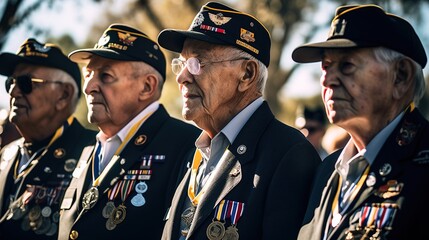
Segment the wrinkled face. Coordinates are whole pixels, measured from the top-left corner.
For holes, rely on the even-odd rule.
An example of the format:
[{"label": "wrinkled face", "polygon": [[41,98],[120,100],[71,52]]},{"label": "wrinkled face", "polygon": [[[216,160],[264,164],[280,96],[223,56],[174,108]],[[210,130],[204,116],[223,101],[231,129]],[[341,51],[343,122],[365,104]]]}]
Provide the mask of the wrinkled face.
[{"label": "wrinkled face", "polygon": [[322,61],[322,69],[323,73],[321,78],[322,92],[322,97],[327,115],[330,122],[340,126],[347,130],[350,126],[362,124],[369,124],[373,121],[383,119],[383,114],[385,114],[391,109],[392,95],[394,84],[394,73],[392,66],[379,62],[375,58],[371,48],[363,48],[362,49],[346,50],[330,50],[326,51]]},{"label": "wrinkled face", "polygon": [[[10,121],[15,124],[22,132],[28,126],[33,126],[45,123],[49,123],[50,119],[57,113],[56,105],[62,93],[61,84],[58,84],[50,82],[32,82],[32,91],[27,94],[23,93],[16,83],[12,83],[9,90],[10,97]],[[16,78],[20,76],[29,76],[33,78],[41,79],[49,81],[56,81],[60,79],[63,73],[59,70],[51,68],[26,64],[19,64],[14,71],[12,77]]]},{"label": "wrinkled face", "polygon": [[132,63],[127,61],[119,61],[95,56],[92,56],[88,65],[83,69],[84,79],[84,84],[83,88],[85,93],[88,110],[88,118],[89,122],[97,124],[101,128],[116,128],[120,129],[125,125],[140,112],[141,108],[139,100],[140,85],[135,76],[135,70]]},{"label": "wrinkled face", "polygon": [[186,67],[180,73],[176,79],[183,98],[183,105],[182,114],[185,119],[193,121],[199,126],[202,125],[211,119],[222,118],[231,114],[229,110],[235,105],[241,96],[237,89],[239,82],[239,68],[243,60],[229,61],[222,61],[225,60],[237,59],[231,56],[231,49],[206,43],[200,41],[187,39],[185,42],[180,58],[185,61],[192,57],[198,59],[201,64],[200,72],[196,75],[192,75]]}]

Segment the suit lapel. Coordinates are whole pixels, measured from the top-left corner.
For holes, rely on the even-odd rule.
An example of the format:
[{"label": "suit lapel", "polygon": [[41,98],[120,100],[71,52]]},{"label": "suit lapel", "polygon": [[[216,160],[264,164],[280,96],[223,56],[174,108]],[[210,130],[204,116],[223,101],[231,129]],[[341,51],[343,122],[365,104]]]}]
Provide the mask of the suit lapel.
[{"label": "suit lapel", "polygon": [[192,236],[192,234],[210,214],[216,205],[240,182],[241,178],[241,167],[240,163],[236,160],[235,156],[227,149],[224,153],[218,164],[218,166],[210,177],[212,179],[207,182],[206,193],[210,193],[203,196],[198,204],[195,214],[194,219],[189,231],[188,237]]},{"label": "suit lapel", "polygon": [[[4,200],[4,196],[5,190],[9,187],[7,186],[6,185],[8,180],[8,176],[10,176],[12,167],[17,160],[18,152],[19,152],[18,141],[21,141],[21,139],[10,144],[3,149],[0,161],[0,164],[2,164],[0,171],[0,183],[0,203],[3,203],[5,199]],[[0,204],[0,216],[3,211],[2,206],[3,208],[3,204]]]}]

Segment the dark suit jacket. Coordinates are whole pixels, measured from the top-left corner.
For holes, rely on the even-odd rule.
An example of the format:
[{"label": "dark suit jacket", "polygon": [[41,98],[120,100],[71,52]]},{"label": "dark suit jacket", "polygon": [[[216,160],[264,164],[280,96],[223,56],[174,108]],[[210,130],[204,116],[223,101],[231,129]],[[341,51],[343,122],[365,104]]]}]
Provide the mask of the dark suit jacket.
[{"label": "dark suit jacket", "polygon": [[[47,187],[54,187],[60,184],[69,183],[71,178],[72,173],[83,148],[94,144],[95,132],[83,128],[75,118],[73,123],[67,127],[61,137],[56,140],[32,171],[24,175],[23,186],[18,196],[20,196],[25,190],[27,185]],[[2,215],[6,212],[8,207],[6,203],[8,197],[16,187],[14,183],[13,176],[14,167],[19,157],[19,146],[24,140],[21,138],[4,147],[1,152],[0,169],[0,211]],[[0,239],[17,239],[57,239],[57,235],[58,229],[55,230],[55,234],[51,235],[52,232],[46,235],[47,232],[42,231],[37,234],[33,230],[23,231],[21,225],[26,217],[17,220],[11,219],[0,224]],[[57,192],[58,197],[51,206],[52,212],[51,216],[59,212],[59,204],[63,195],[66,186],[62,186],[64,190]],[[36,196],[32,201],[29,201],[27,213],[31,209],[37,204],[42,208],[48,205],[45,200],[39,200],[40,204],[35,203]],[[57,226],[56,220],[51,217],[49,221]]]},{"label": "dark suit jacket", "polygon": [[[209,183],[206,193],[198,204],[193,222],[188,235],[188,239],[206,239],[206,229],[213,219],[215,206],[222,200],[229,200],[244,203],[244,212],[237,225],[240,239],[296,239],[297,234],[303,218],[309,197],[314,174],[320,161],[319,156],[312,146],[299,131],[283,124],[275,119],[266,102],[264,102],[251,117],[239,133],[235,140],[224,154],[219,163],[219,168],[212,173],[213,181]],[[178,187],[172,202],[170,217],[165,226],[162,239],[178,239],[180,232],[180,216],[183,211],[183,202],[188,199],[187,192],[190,174],[189,170]],[[243,154],[238,148],[242,150],[244,145],[247,149]],[[225,227],[231,226],[228,222]]]},{"label": "dark suit jacket", "polygon": [[[120,156],[99,186],[100,196],[95,206],[77,218],[82,209],[82,197],[92,183],[92,174],[90,160],[92,149],[81,157],[85,169],[78,178],[73,179],[78,183],[74,189],[69,188],[62,204],[63,213],[60,220],[60,239],[68,239],[71,231],[77,231],[79,239],[129,239],[133,238],[154,239],[160,239],[164,222],[163,218],[178,182],[179,171],[186,155],[191,153],[200,130],[191,125],[170,117],[161,104],[159,109],[148,118],[125,147]],[[165,156],[162,161],[152,161],[151,168],[152,172],[150,180],[145,181],[149,188],[143,195],[146,201],[144,205],[140,207],[133,206],[130,201],[136,194],[134,188],[125,202],[126,210],[126,219],[112,230],[106,230],[106,223],[107,219],[102,216],[102,211],[108,200],[106,192],[123,174],[129,170],[139,169],[142,156]],[[136,144],[136,139],[145,139],[144,144]],[[120,196],[115,201],[116,208],[121,202]]]},{"label": "dark suit jacket", "polygon": [[[327,239],[345,239],[347,235],[352,236],[356,239],[368,239],[374,235],[374,239],[429,239],[429,233],[427,229],[429,225],[429,209],[427,205],[429,181],[429,125],[416,108],[413,112],[407,112],[401,122],[388,138],[382,147],[370,169],[370,175],[373,181],[366,181],[355,200],[348,209],[339,225],[330,232]],[[334,169],[334,165],[338,158],[340,151],[324,159],[321,166],[312,195],[304,222],[305,225],[301,228],[298,240],[319,240],[323,238],[325,226],[330,213],[333,199],[339,183],[339,176]],[[359,225],[359,221],[369,218],[360,216],[364,211],[375,210],[382,205],[390,206],[390,214],[386,214],[383,218],[377,217],[374,224],[365,224]],[[379,219],[385,219],[385,227],[381,227],[378,231],[376,224]],[[396,215],[392,215],[396,208]],[[383,213],[379,209],[378,213]],[[366,232],[366,237],[362,237]],[[388,185],[392,186],[389,190]]]}]

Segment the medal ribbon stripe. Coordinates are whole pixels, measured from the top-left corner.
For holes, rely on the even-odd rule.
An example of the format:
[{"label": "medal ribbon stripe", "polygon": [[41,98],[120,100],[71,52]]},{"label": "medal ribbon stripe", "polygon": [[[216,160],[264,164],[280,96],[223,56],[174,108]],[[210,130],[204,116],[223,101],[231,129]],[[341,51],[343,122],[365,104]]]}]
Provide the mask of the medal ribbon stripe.
[{"label": "medal ribbon stripe", "polygon": [[116,197],[119,191],[119,185],[122,184],[122,180],[121,180],[117,182],[113,188],[109,189],[108,194],[108,199],[111,201],[113,201]]},{"label": "medal ribbon stripe", "polygon": [[234,201],[231,215],[231,219],[232,225],[236,225],[241,217],[244,210],[244,203]]}]

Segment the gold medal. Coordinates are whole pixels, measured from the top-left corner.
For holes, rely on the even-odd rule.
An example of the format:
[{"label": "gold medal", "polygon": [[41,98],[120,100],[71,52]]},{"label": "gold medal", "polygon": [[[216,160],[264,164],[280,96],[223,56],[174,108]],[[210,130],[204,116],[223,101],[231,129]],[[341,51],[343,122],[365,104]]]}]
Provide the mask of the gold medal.
[{"label": "gold medal", "polygon": [[98,200],[99,194],[97,187],[92,187],[84,194],[82,202],[82,207],[86,210],[93,208]]},{"label": "gold medal", "polygon": [[110,231],[116,228],[116,224],[113,223],[113,218],[109,218],[106,223],[106,229]]},{"label": "gold medal", "polygon": [[40,218],[41,214],[41,208],[37,205],[32,208],[31,209],[28,215],[28,217],[30,221],[30,222],[34,222],[38,220]]},{"label": "gold medal", "polygon": [[238,230],[234,225],[229,226],[227,229],[226,229],[224,237],[223,236],[222,240],[237,240],[239,239],[239,235]]},{"label": "gold medal", "polygon": [[113,223],[117,225],[124,221],[124,220],[126,216],[126,207],[122,204],[113,210],[113,211],[110,217],[111,218],[112,218]]},{"label": "gold medal", "polygon": [[224,224],[218,221],[212,221],[212,222],[208,227],[206,231],[206,233],[207,237],[211,240],[220,240],[224,237],[225,233],[225,229]]}]

